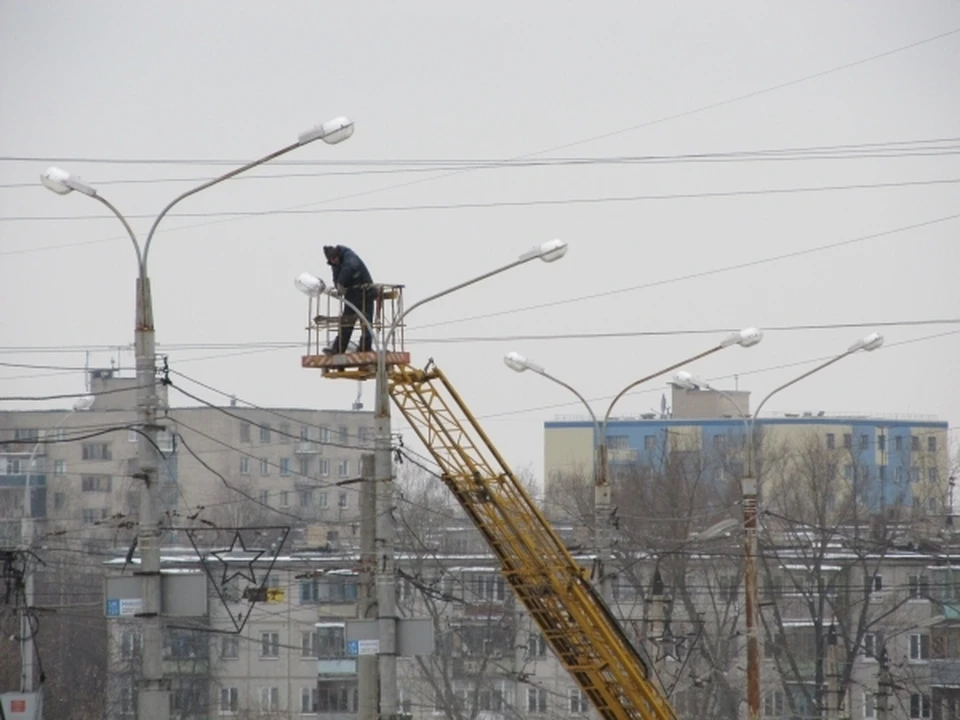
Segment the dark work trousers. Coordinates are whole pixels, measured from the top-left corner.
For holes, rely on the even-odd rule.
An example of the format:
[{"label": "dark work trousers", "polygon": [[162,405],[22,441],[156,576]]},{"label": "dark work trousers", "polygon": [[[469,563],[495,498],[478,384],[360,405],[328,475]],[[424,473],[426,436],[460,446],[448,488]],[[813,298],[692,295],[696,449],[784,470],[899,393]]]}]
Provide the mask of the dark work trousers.
[{"label": "dark work trousers", "polygon": [[[377,294],[376,290],[372,288],[348,288],[345,294],[345,300],[353,304],[362,311],[368,322],[372,325]],[[331,345],[336,353],[347,353],[355,323],[359,320],[356,314],[348,305],[344,303],[340,321],[340,332]],[[365,323],[362,329],[362,338],[359,349],[362,353],[373,349],[371,334]]]}]

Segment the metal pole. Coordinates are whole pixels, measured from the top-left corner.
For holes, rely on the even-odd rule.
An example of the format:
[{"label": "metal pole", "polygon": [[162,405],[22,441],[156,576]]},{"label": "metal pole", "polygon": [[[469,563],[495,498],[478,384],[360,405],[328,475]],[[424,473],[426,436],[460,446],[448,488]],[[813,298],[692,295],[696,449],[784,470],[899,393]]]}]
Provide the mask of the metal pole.
[{"label": "metal pole", "polygon": [[163,678],[163,645],[161,607],[160,549],[162,537],[162,521],[158,514],[160,499],[159,495],[156,416],[157,412],[155,338],[150,282],[142,264],[137,283],[135,343],[136,367],[137,445],[138,472],[134,476],[145,484],[141,496],[138,539],[141,562],[134,574],[140,576],[143,604],[139,617],[143,636],[141,673],[138,683],[138,719],[143,720],[165,720],[170,717],[169,685]]},{"label": "metal pole", "polygon": [[[376,520],[376,489],[375,456],[371,454],[364,454],[361,459],[361,470],[362,480],[359,494],[360,516],[360,566],[358,612],[358,618],[365,619],[373,616],[376,612],[376,591],[374,582],[376,562],[375,524]],[[358,707],[359,720],[377,720],[379,700],[379,673],[377,655],[361,655],[357,660],[359,698]]]}]

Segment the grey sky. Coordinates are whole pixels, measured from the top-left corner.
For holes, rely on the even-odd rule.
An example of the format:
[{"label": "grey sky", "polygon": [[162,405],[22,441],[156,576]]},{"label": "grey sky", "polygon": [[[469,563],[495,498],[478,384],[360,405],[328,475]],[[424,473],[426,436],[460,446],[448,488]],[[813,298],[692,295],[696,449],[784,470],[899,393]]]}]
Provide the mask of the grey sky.
[{"label": "grey sky", "polygon": [[[0,3],[0,156],[49,158],[89,182],[210,177],[227,166],[102,164],[62,158],[250,159],[279,148],[319,121],[344,113],[357,121],[355,137],[338,146],[311,145],[286,159],[312,163],[413,159],[504,159],[550,150],[538,158],[676,155],[951,138],[960,139],[960,33],[790,85],[777,87],[960,28],[957,3],[503,3],[24,3]],[[304,341],[305,302],[291,282],[302,269],[328,276],[320,246],[342,242],[361,253],[377,280],[406,283],[409,301],[506,262],[542,240],[560,236],[571,244],[567,258],[553,265],[526,265],[412,316],[411,338],[710,329],[960,318],[958,219],[765,264],[572,303],[561,301],[755,261],[959,214],[956,184],[664,199],[346,213],[346,209],[597,199],[960,179],[956,149],[911,157],[693,163],[608,164],[243,180],[211,190],[180,205],[183,214],[296,209],[318,212],[238,218],[167,218],[150,254],[159,344]],[[117,220],[0,220],[0,362],[80,367],[84,353],[9,352],[13,347],[129,345],[132,341],[135,258]],[[579,411],[571,396],[537,376],[511,374],[500,360],[509,349],[521,351],[592,398],[607,398],[638,377],[711,346],[725,333],[707,335],[410,344],[417,365],[436,359],[486,427],[512,465],[542,471],[542,421]],[[953,422],[960,416],[960,385],[951,372],[960,351],[960,324],[882,328],[889,347],[849,359],[770,402],[770,409],[933,414]],[[346,408],[356,388],[299,368],[300,348],[232,354],[212,349],[171,349],[171,367],[256,404]],[[733,348],[688,369],[710,378],[739,374],[740,387],[761,395],[811,366],[761,370],[837,354],[872,327],[770,333],[756,349]],[[103,215],[101,206],[75,193],[62,199],[40,188],[37,176],[50,162],[0,160],[0,218]],[[0,366],[0,397],[82,391],[82,374]],[[153,216],[190,182],[143,182],[100,187],[125,214]],[[658,407],[663,381],[623,400],[618,413],[631,414]],[[281,165],[256,175],[364,170],[355,166]],[[546,303],[549,307],[463,322],[456,320]],[[113,352],[97,351],[92,363],[106,366]],[[37,403],[5,402],[1,407],[34,407]],[[145,236],[149,219],[133,222]]]}]

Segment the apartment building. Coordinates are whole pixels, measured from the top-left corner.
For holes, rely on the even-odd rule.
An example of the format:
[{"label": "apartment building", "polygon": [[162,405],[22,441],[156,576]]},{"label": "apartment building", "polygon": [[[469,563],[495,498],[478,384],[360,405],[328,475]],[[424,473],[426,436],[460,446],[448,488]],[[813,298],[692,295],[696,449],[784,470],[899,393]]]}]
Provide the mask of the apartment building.
[{"label": "apartment building", "polygon": [[[881,511],[894,507],[914,509],[918,515],[945,517],[950,511],[947,423],[929,417],[844,413],[833,415],[819,410],[758,417],[754,424],[756,471],[760,476],[763,491],[773,498],[786,475],[784,457],[817,451],[830,461],[838,477],[855,486],[872,511]],[[606,439],[611,478],[626,485],[665,473],[670,465],[683,461],[687,474],[696,471],[703,486],[720,494],[737,484],[745,469],[747,425],[743,416],[750,417],[750,392],[738,391],[689,390],[673,386],[671,405],[661,414],[649,413],[634,417],[613,418],[607,423]],[[544,440],[546,510],[552,519],[570,521],[570,503],[561,499],[571,486],[591,478],[595,429],[592,421],[582,418],[563,418],[545,423]]]},{"label": "apartment building", "polygon": [[[296,517],[296,542],[317,544],[347,542],[355,534],[358,515],[356,486],[340,482],[359,476],[359,456],[373,447],[372,414],[368,412],[293,408],[254,408],[233,403],[222,406],[178,406],[171,401],[194,402],[161,384],[158,444],[163,455],[159,471],[161,504],[171,527],[167,542],[186,542],[176,531],[179,519],[203,509],[199,517],[224,526]],[[17,537],[23,509],[24,488],[29,484],[38,533],[69,532],[73,538],[109,546],[130,541],[130,522],[137,519],[142,485],[135,479],[137,442],[134,379],[120,377],[112,369],[91,372],[92,407],[88,410],[0,411],[0,480],[0,518],[5,536]]]}]

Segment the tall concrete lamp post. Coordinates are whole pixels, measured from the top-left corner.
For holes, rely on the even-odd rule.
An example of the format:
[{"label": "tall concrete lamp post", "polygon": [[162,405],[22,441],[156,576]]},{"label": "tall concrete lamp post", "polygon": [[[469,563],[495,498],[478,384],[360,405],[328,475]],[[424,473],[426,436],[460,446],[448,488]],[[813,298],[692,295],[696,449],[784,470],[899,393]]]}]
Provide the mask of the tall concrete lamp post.
[{"label": "tall concrete lamp post", "polygon": [[883,336],[877,333],[872,333],[855,342],[844,352],[776,388],[763,398],[755,412],[748,416],[741,410],[729,395],[686,373],[679,373],[674,379],[675,384],[686,389],[703,389],[712,390],[724,396],[734,405],[745,424],[746,466],[742,484],[745,538],[744,543],[744,582],[747,643],[747,700],[749,720],[759,720],[761,705],[759,643],[758,635],[759,621],[759,598],[757,576],[758,542],[758,484],[755,472],[756,439],[754,429],[755,421],[766,402],[779,392],[861,350],[870,352],[883,345]]},{"label": "tall concrete lamp post", "polygon": [[153,222],[142,247],[125,217],[92,186],[56,167],[50,168],[41,175],[41,182],[53,192],[63,195],[76,191],[101,203],[121,221],[133,245],[137,262],[135,337],[136,372],[136,402],[139,428],[137,452],[138,471],[133,475],[144,482],[146,491],[141,494],[138,540],[141,557],[140,569],[143,609],[138,615],[143,631],[142,667],[138,687],[138,719],[143,720],[161,720],[169,717],[169,692],[163,678],[163,653],[160,572],[161,519],[158,515],[159,499],[157,437],[157,413],[155,337],[152,300],[147,262],[150,246],[159,224],[172,208],[184,199],[317,140],[330,144],[342,142],[353,134],[354,123],[346,117],[337,117],[301,134],[296,142],[182,193],[167,204]]}]

